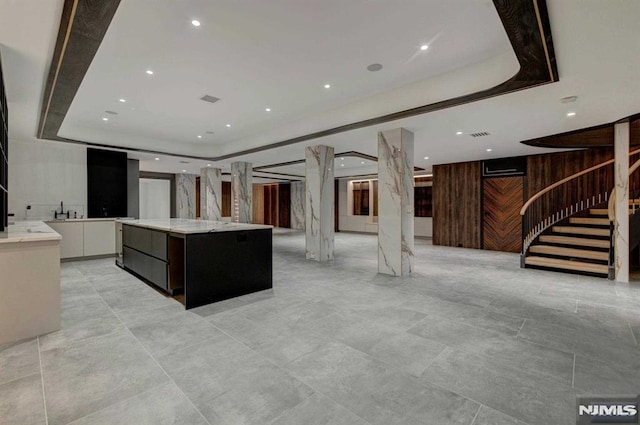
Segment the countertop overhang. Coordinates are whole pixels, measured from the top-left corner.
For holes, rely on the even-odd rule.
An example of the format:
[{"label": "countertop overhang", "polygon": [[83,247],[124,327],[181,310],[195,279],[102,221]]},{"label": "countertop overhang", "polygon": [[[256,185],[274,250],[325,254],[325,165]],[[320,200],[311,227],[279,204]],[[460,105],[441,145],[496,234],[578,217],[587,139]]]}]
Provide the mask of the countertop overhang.
[{"label": "countertop overhang", "polygon": [[187,234],[210,233],[267,229],[271,229],[274,227],[270,225],[251,224],[190,219],[179,219],[148,219],[144,220],[138,219],[128,220],[124,219],[120,221],[124,224],[163,231],[172,233]]}]

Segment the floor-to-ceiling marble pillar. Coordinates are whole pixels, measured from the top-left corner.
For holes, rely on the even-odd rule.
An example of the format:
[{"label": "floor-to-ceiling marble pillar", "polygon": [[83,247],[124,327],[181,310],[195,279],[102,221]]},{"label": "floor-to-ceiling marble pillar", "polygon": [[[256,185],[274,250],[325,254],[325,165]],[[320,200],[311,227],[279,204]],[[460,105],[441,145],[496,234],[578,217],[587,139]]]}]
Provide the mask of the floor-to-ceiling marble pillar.
[{"label": "floor-to-ceiling marble pillar", "polygon": [[176,179],[176,214],[177,218],[196,219],[196,175],[182,173],[175,175]]},{"label": "floor-to-ceiling marble pillar", "polygon": [[334,190],[334,148],[320,145],[306,148],[306,161],[305,165],[306,183],[305,229],[306,233],[306,258],[322,262],[332,260],[334,256]]},{"label": "floor-to-ceiling marble pillar", "polygon": [[221,221],[221,210],[222,188],[221,169],[207,167],[201,169],[200,182],[200,193],[201,219],[206,220]]},{"label": "floor-to-ceiling marble pillar", "polygon": [[414,140],[413,133],[403,128],[378,132],[378,273],[401,276],[411,273],[413,269],[414,230],[414,182],[413,178],[414,160]]},{"label": "floor-to-ceiling marble pillar", "polygon": [[253,223],[253,209],[252,200],[253,194],[252,171],[252,164],[247,162],[235,162],[231,164],[231,214],[233,222],[244,223]]},{"label": "floor-to-ceiling marble pillar", "polygon": [[305,197],[305,182],[303,181],[291,183],[291,192],[290,196],[291,200],[291,205],[290,209],[291,213],[291,229],[305,230],[305,206],[306,202]]},{"label": "floor-to-ceiling marble pillar", "polygon": [[614,250],[615,252],[615,280],[623,282],[629,282],[629,217],[628,213],[629,209],[629,152],[630,136],[629,121],[615,124],[614,146],[615,194]]}]

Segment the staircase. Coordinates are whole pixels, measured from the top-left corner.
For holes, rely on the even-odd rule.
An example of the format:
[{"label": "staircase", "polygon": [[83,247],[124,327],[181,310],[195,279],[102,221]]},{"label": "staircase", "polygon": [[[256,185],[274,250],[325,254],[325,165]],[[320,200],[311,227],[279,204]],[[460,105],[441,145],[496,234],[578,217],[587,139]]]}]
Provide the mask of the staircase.
[{"label": "staircase", "polygon": [[[609,160],[567,177],[543,189],[530,198],[521,209],[523,241],[521,259],[521,267],[534,268],[614,278],[613,226],[611,221],[615,215],[615,191],[611,189],[613,185],[613,160]],[[629,193],[630,232],[628,242],[631,250],[640,245],[640,191],[636,190],[634,182]],[[629,177],[640,168],[640,158],[629,169]],[[629,156],[640,155],[640,148],[630,152]]]},{"label": "staircase", "polygon": [[582,216],[571,216],[560,221],[543,232],[529,248],[529,253],[524,259],[524,267],[547,269],[559,271],[566,271],[602,277],[608,277],[611,240],[611,232],[607,209],[602,207],[588,209]]}]

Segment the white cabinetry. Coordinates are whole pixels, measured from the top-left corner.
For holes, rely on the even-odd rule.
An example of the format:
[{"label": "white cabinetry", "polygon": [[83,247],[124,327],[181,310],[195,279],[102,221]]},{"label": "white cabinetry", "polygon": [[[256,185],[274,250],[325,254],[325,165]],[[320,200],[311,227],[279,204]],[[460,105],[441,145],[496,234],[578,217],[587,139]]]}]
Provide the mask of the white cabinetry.
[{"label": "white cabinetry", "polygon": [[80,257],[84,256],[84,247],[83,249],[84,241],[84,226],[82,222],[49,222],[46,224],[62,236],[62,240],[60,242],[60,259]]},{"label": "white cabinetry", "polygon": [[116,253],[115,220],[83,221],[73,221],[47,222],[49,226],[62,236],[60,244],[60,258],[64,259],[103,255],[112,255]]},{"label": "white cabinetry", "polygon": [[116,250],[115,229],[115,221],[98,221],[94,222],[84,222],[84,256],[106,255],[115,254]]}]

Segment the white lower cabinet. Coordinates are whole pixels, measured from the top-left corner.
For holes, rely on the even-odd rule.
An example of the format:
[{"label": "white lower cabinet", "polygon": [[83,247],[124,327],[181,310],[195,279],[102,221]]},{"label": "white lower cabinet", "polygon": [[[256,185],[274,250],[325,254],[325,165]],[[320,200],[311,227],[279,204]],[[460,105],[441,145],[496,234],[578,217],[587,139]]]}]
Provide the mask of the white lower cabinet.
[{"label": "white lower cabinet", "polygon": [[62,236],[60,243],[60,259],[81,257],[84,256],[84,223],[80,222],[48,222],[46,224]]},{"label": "white lower cabinet", "polygon": [[112,255],[116,253],[116,248],[115,221],[112,220],[108,221],[74,221],[46,222],[49,226],[62,236],[60,244],[60,255],[61,259],[77,258],[102,255]]},{"label": "white lower cabinet", "polygon": [[116,250],[115,225],[115,221],[98,221],[94,222],[84,222],[84,256],[106,255],[115,254]]}]

